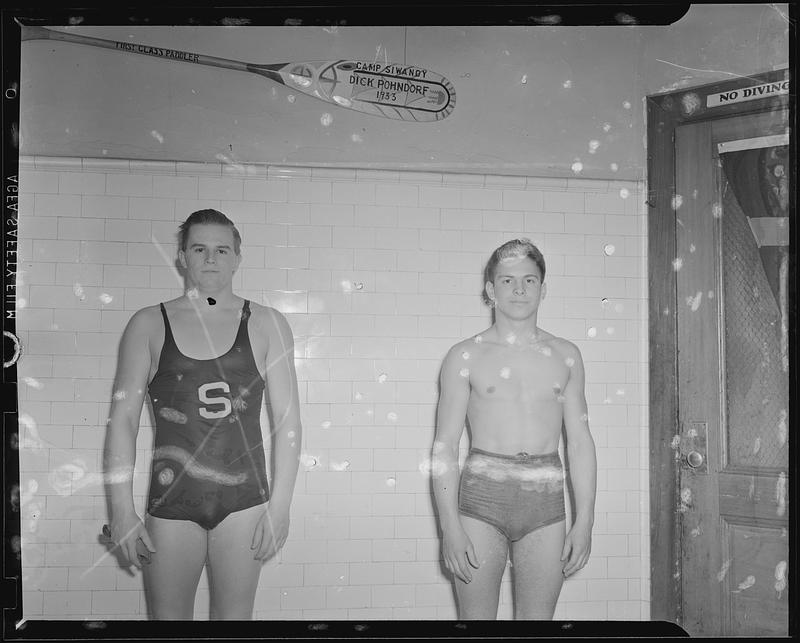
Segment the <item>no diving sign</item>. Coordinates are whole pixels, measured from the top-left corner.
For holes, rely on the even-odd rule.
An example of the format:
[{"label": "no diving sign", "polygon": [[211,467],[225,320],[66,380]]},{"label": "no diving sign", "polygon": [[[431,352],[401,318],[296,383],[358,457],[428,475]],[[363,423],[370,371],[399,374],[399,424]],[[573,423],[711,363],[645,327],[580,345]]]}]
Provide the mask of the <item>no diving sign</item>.
[{"label": "no diving sign", "polygon": [[707,96],[707,108],[748,101],[771,96],[788,94],[790,82],[788,79],[782,81],[763,84],[755,86],[736,89]]}]

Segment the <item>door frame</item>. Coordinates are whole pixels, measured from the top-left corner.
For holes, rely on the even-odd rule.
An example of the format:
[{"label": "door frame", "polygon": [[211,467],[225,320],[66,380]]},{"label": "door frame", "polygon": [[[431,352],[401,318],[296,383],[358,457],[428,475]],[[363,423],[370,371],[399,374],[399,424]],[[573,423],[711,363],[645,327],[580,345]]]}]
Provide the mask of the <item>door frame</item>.
[{"label": "door frame", "polygon": [[[672,438],[680,433],[678,424],[677,333],[677,279],[673,264],[677,252],[676,213],[673,207],[675,192],[675,130],[679,125],[786,108],[792,94],[764,94],[762,98],[708,107],[707,97],[755,86],[789,81],[789,69],[785,68],[732,80],[646,96],[647,127],[648,285],[649,369],[650,533],[650,594],[651,620],[669,621],[680,624],[682,619],[681,572],[681,545],[679,517],[679,464]],[[788,325],[790,346],[795,342],[794,323],[791,318]],[[790,390],[794,390],[796,377],[790,368]],[[795,127],[790,127],[790,145],[795,145]],[[789,293],[793,294],[793,267],[789,276]],[[794,208],[793,189],[790,197]]]}]

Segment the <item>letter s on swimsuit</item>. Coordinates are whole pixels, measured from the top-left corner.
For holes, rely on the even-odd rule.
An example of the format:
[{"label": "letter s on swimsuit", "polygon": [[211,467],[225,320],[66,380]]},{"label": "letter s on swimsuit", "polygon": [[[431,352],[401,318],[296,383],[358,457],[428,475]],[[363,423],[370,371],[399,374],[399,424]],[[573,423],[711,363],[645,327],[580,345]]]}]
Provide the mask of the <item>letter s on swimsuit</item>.
[{"label": "letter s on swimsuit", "polygon": [[225,407],[219,411],[210,411],[203,407],[199,407],[199,414],[206,419],[217,419],[227,417],[231,412],[232,408],[230,399],[222,396],[214,397],[210,397],[206,394],[213,389],[220,389],[225,393],[230,393],[230,389],[228,383],[221,381],[204,384],[198,388],[198,396],[200,401],[206,404],[221,404]]}]

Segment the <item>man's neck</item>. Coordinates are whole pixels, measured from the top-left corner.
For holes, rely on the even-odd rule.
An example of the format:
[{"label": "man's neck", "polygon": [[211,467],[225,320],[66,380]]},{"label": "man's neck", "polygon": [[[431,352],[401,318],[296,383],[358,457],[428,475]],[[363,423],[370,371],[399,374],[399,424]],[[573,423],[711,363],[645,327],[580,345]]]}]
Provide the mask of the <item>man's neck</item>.
[{"label": "man's neck", "polygon": [[232,291],[232,289],[224,289],[212,291],[202,290],[196,287],[190,287],[187,291],[185,295],[187,299],[201,310],[210,308],[213,309],[221,309],[239,306],[239,299]]},{"label": "man's neck", "polygon": [[499,338],[513,344],[523,340],[527,343],[537,340],[541,332],[537,325],[537,316],[535,315],[523,320],[514,320],[504,316],[501,314],[497,314],[494,325]]}]

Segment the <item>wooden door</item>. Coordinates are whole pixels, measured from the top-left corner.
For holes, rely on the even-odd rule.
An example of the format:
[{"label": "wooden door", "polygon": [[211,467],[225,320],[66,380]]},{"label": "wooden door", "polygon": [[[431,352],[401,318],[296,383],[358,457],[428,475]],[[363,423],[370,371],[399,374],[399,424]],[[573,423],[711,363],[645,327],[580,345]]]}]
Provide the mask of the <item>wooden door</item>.
[{"label": "wooden door", "polygon": [[[684,124],[675,128],[675,250],[677,358],[677,430],[672,443],[677,466],[677,577],[680,599],[680,623],[691,635],[787,635],[788,620],[788,436],[789,419],[788,306],[788,193],[787,112],[780,110]],[[765,200],[777,185],[773,201],[780,205],[769,212],[755,210],[754,202]],[[762,190],[752,202],[745,191]]]}]

